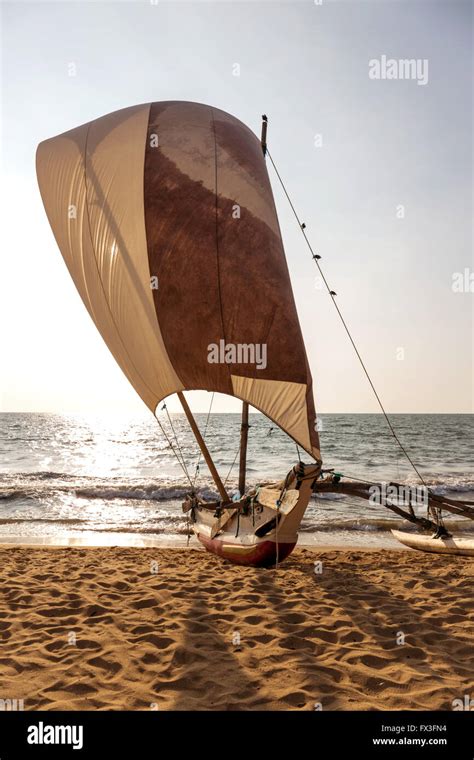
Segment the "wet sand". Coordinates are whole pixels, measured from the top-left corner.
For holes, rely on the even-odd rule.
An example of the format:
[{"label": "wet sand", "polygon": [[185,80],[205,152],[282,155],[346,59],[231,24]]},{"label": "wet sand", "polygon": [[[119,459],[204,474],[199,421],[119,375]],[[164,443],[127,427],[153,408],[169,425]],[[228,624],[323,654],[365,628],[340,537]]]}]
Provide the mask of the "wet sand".
[{"label": "wet sand", "polygon": [[0,550],[2,577],[0,589],[0,647],[1,699],[23,699],[25,710],[43,709],[280,710],[453,709],[453,701],[473,694],[474,666],[474,559],[398,551],[298,549],[276,570],[234,567],[202,551],[171,548],[2,546]]}]

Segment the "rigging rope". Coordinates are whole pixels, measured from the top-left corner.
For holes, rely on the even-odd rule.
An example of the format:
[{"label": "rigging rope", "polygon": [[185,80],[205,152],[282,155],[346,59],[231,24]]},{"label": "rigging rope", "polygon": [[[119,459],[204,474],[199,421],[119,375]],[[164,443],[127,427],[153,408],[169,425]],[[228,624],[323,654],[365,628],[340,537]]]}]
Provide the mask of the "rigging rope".
[{"label": "rigging rope", "polygon": [[[205,441],[211,411],[214,399],[215,392],[212,392],[211,400],[208,412],[204,431],[203,436],[203,440]],[[202,453],[200,450],[196,464],[193,485],[195,487],[197,479],[200,466],[200,462]]]},{"label": "rigging rope", "polygon": [[375,396],[384,416],[390,430],[395,440],[414,470],[424,486],[428,488],[423,477],[419,471],[416,465],[399,439],[379,396],[354,340],[339,308],[335,299],[335,292],[330,288],[325,276],[319,263],[319,257],[314,252],[305,231],[305,225],[301,222],[283,181],[274,162],[270,152],[267,147],[266,151],[295,217],[298,223],[310,252],[324,283],[352,345]]},{"label": "rigging rope", "polygon": [[163,403],[162,410],[165,410],[168,418],[169,423],[175,439],[176,441],[177,447],[181,456],[182,461],[184,466],[187,470],[183,453],[179,443],[179,441],[172,422],[166,403]]},{"label": "rigging rope", "polygon": [[[240,451],[240,442],[233,461],[227,475],[223,485],[225,486],[226,485],[236,461],[238,455]],[[243,494],[240,495],[243,496]]]},{"label": "rigging rope", "polygon": [[186,477],[190,484],[191,488],[194,488],[188,472],[185,462],[180,459],[174,447],[172,442],[168,436],[160,421],[157,416],[155,410],[154,416],[163,434],[166,439],[168,444],[176,458],[182,469]]}]

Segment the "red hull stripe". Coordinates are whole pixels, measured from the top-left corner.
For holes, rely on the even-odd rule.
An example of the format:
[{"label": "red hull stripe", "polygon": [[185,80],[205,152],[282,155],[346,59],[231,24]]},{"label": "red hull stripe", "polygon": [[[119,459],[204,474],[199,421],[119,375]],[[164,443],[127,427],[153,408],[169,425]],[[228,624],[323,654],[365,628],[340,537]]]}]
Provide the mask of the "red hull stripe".
[{"label": "red hull stripe", "polygon": [[[245,547],[238,544],[231,544],[218,539],[210,539],[198,533],[198,538],[208,551],[217,555],[235,564],[258,567],[268,567],[276,565],[277,553],[277,546],[275,542],[271,541],[267,541],[261,542],[253,546]],[[278,562],[282,562],[292,551],[297,543],[278,543]]]}]

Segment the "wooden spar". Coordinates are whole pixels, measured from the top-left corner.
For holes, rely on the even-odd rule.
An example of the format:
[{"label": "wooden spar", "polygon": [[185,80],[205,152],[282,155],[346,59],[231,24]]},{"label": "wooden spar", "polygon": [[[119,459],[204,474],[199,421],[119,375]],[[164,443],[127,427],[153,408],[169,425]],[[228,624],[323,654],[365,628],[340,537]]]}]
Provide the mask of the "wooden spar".
[{"label": "wooden spar", "polygon": [[[313,490],[316,494],[320,492],[326,492],[343,493],[368,500],[372,499],[371,487],[376,485],[379,489],[382,484],[377,484],[349,481],[333,482],[331,478],[317,482]],[[428,493],[428,506],[434,509],[443,510],[459,516],[474,520],[474,509],[471,502],[450,499],[436,494]],[[380,505],[387,508],[409,521],[418,524],[423,528],[443,532],[443,529],[431,520],[415,515],[411,506],[409,512],[396,505],[388,503],[386,497]],[[402,489],[403,485],[396,483],[385,484]]]},{"label": "wooden spar", "polygon": [[[343,481],[336,483],[329,479],[316,482],[313,490],[316,495],[320,492],[326,492],[342,493],[364,499],[370,500],[372,496],[370,489],[372,485],[380,487],[380,484],[365,483],[350,481]],[[379,505],[385,507],[407,520],[416,524],[425,529],[437,532],[440,528],[437,524],[426,518],[416,516],[412,511],[407,511],[396,505],[390,504],[385,500]]]},{"label": "wooden spar", "polygon": [[267,124],[268,120],[266,115],[262,115],[262,120],[261,141],[261,145],[264,157],[266,155],[267,149],[267,145],[266,141],[267,135]]},{"label": "wooden spar", "polygon": [[223,502],[229,502],[230,500],[205,443],[186,400],[182,392],[178,392],[177,394],[189,423],[209,469]]},{"label": "wooden spar", "polygon": [[249,406],[248,402],[243,401],[242,406],[241,438],[240,445],[240,456],[239,479],[239,490],[241,497],[245,493],[246,477],[246,460],[247,450],[248,432],[249,426],[248,422],[249,412]]}]

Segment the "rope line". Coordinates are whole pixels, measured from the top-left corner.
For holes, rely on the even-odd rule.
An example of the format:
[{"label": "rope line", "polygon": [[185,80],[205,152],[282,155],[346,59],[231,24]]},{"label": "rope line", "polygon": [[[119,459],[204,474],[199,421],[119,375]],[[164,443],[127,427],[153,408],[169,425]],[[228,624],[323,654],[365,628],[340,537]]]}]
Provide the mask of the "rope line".
[{"label": "rope line", "polygon": [[187,476],[189,481],[191,482],[190,476],[189,476],[184,456],[183,452],[181,448],[177,434],[174,428],[173,423],[168,410],[166,403],[164,403],[162,409],[165,409],[169,423],[175,439],[178,450],[180,454],[184,469],[186,470]]},{"label": "rope line", "polygon": [[284,184],[269,150],[267,149],[267,153],[280,183],[300,228],[310,252],[338,314],[370,385],[384,416],[393,437],[423,484],[427,487],[423,477],[419,471],[416,465],[401,442],[388,416],[359,351],[335,299],[335,294],[330,287],[319,263],[317,255],[315,254],[305,231],[305,225],[301,222],[299,217]]},{"label": "rope line", "polygon": [[160,421],[157,416],[155,410],[154,416],[167,442],[169,446],[176,458],[178,462],[183,470],[185,476],[189,482],[192,489],[193,489],[193,484],[190,478],[185,462],[181,460],[176,451],[173,444]]},{"label": "rope line", "polygon": [[[215,394],[216,393],[212,392],[211,400],[208,412],[203,435],[203,439],[205,442],[207,431],[208,425]],[[199,449],[198,459],[196,463],[195,472],[193,483],[194,488],[195,487],[198,475],[202,453]]]},{"label": "rope line", "polygon": [[[225,486],[235,465],[237,457],[240,451],[240,442],[237,450],[232,464],[231,465],[223,485]],[[240,495],[243,496],[243,494]]]}]

